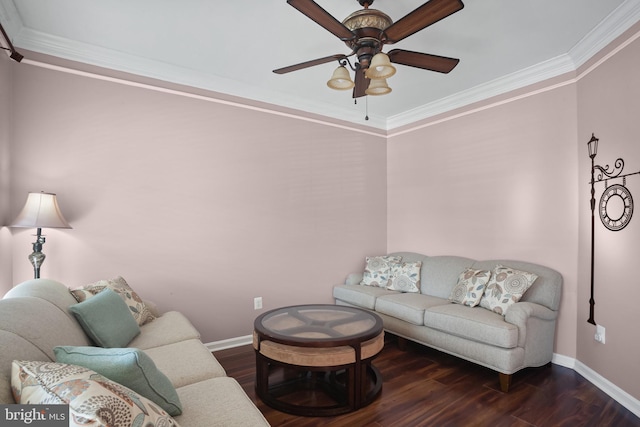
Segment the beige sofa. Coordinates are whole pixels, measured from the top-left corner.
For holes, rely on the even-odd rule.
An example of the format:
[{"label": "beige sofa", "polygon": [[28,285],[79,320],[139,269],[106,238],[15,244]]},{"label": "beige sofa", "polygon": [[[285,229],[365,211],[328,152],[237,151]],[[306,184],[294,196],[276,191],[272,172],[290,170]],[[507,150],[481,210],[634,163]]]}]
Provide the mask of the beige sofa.
[{"label": "beige sofa", "polygon": [[[168,378],[175,389],[182,405],[182,414],[174,416],[175,421],[183,427],[234,426],[269,426],[268,422],[235,380],[226,376],[225,370],[202,343],[198,332],[184,315],[173,310],[160,315],[152,321],[139,327],[141,331],[127,346],[140,349],[150,357],[160,371]],[[65,285],[55,281],[43,279],[34,279],[18,285],[9,291],[0,301],[0,403],[15,403],[11,388],[12,360],[40,361],[55,361],[54,346],[90,346],[94,345],[69,309],[76,301]]]},{"label": "beige sofa", "polygon": [[[403,262],[421,262],[419,292],[415,293],[394,291],[383,287],[361,285],[363,273],[353,273],[347,277],[345,284],[335,286],[333,292],[336,304],[355,306],[374,311],[383,319],[385,330],[402,338],[417,342],[492,369],[498,372],[502,391],[508,391],[512,374],[526,367],[538,367],[549,363],[553,356],[554,340],[563,280],[560,273],[547,267],[532,263],[508,260],[479,261],[457,256],[429,256],[408,252],[399,252],[388,255],[401,257]],[[493,272],[498,264],[534,274],[538,276],[519,301],[509,307],[504,316],[480,306],[473,307],[452,303],[449,299],[461,273],[469,268]]]}]

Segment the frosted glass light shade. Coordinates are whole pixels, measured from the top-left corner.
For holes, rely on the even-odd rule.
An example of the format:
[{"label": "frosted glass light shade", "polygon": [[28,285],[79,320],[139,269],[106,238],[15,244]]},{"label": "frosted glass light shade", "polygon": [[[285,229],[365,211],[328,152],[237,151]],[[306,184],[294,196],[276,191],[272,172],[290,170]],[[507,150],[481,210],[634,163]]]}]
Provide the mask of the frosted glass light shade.
[{"label": "frosted glass light shade", "polygon": [[333,73],[332,77],[326,84],[331,88],[337,90],[347,90],[352,88],[356,85],[351,78],[347,69],[343,66],[339,66]]},{"label": "frosted glass light shade", "polygon": [[387,84],[386,79],[372,79],[368,87],[365,91],[366,94],[375,96],[382,95],[386,94],[391,92],[392,90]]},{"label": "frosted glass light shade", "polygon": [[22,210],[11,225],[12,227],[31,228],[72,228],[68,223],[60,211],[55,194],[41,192],[39,193],[29,193],[25,205]]},{"label": "frosted glass light shade", "polygon": [[384,79],[388,78],[392,76],[396,73],[396,68],[391,65],[389,58],[386,54],[381,52],[373,56],[369,68],[365,72],[365,76],[371,79]]}]

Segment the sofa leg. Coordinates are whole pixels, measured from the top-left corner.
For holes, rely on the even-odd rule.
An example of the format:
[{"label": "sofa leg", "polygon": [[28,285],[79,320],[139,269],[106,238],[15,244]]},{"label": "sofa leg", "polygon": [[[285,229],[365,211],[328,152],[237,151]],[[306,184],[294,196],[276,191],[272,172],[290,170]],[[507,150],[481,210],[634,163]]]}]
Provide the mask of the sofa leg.
[{"label": "sofa leg", "polygon": [[407,339],[403,337],[397,336],[397,342],[398,348],[402,351],[407,351],[408,341]]},{"label": "sofa leg", "polygon": [[507,393],[509,389],[511,383],[512,375],[510,374],[499,373],[499,378],[500,386],[501,390],[505,393]]}]

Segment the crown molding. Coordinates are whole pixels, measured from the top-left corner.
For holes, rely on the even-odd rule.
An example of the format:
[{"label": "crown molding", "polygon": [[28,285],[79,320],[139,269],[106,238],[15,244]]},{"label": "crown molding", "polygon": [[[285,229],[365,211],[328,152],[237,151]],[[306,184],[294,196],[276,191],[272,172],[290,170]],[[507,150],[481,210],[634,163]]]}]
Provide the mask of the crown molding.
[{"label": "crown molding", "polygon": [[14,44],[25,49],[70,60],[165,81],[221,93],[315,114],[338,120],[387,131],[407,125],[552,78],[569,72],[573,72],[640,20],[640,0],[626,0],[571,49],[568,53],[466,90],[388,118],[372,115],[365,121],[363,107],[354,108],[340,107],[278,92],[246,85],[232,80],[153,60],[81,43],[39,32],[24,27],[12,0],[0,1],[0,17],[14,36]]},{"label": "crown molding", "polygon": [[569,72],[575,72],[581,66],[630,28],[640,20],[640,0],[626,0],[590,32],[577,43],[568,53],[530,67],[477,86],[395,116],[390,117],[387,121],[387,130],[392,130],[404,126],[496,96],[556,77]]},{"label": "crown molding", "polygon": [[342,108],[295,96],[284,95],[278,92],[243,84],[233,80],[170,64],[70,40],[23,27],[17,34],[16,41],[19,46],[24,49],[69,60],[164,81],[276,105],[353,123],[383,130],[386,130],[386,120],[374,114],[369,115],[369,120],[365,121],[365,112],[355,108]]}]

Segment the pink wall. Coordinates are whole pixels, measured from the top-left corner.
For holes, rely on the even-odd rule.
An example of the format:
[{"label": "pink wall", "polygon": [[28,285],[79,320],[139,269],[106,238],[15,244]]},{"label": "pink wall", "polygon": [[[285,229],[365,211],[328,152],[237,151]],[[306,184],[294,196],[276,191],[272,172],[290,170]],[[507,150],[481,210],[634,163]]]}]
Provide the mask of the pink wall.
[{"label": "pink wall", "polygon": [[[638,363],[640,359],[640,343],[637,328],[640,323],[640,312],[637,295],[639,291],[640,279],[634,268],[638,265],[640,246],[640,174],[627,177],[626,187],[630,190],[635,202],[635,212],[626,228],[616,232],[610,231],[603,226],[596,210],[594,271],[595,303],[595,321],[606,328],[606,344],[602,345],[594,341],[595,327],[587,322],[590,293],[591,232],[590,199],[590,161],[586,145],[593,133],[600,139],[598,153],[595,159],[595,164],[612,166],[618,157],[625,161],[624,173],[640,172],[640,73],[640,42],[637,38],[640,33],[636,33],[630,44],[618,52],[612,52],[612,56],[589,72],[587,68],[578,83],[579,103],[578,123],[580,172],[579,188],[580,202],[579,276],[577,346],[577,356],[580,361],[635,397],[640,399],[640,387]],[[596,209],[605,188],[605,183],[598,183],[595,189]],[[610,180],[608,184],[622,184],[622,179]]]},{"label": "pink wall", "polygon": [[[588,138],[593,131],[601,140],[598,162],[611,163],[617,156],[626,159],[628,171],[640,170],[640,121],[639,43],[635,41],[591,70],[585,67],[579,73],[458,111],[385,137],[350,128],[201,99],[20,64],[7,69],[8,61],[0,60],[0,148],[5,159],[9,139],[11,167],[1,162],[2,201],[7,200],[6,185],[10,183],[10,208],[0,206],[0,214],[11,219],[21,207],[28,191],[55,191],[73,230],[48,230],[43,275],[74,286],[122,274],[142,295],[154,300],[163,308],[182,310],[202,333],[205,342],[247,335],[257,314],[252,308],[253,296],[264,296],[264,309],[306,302],[331,302],[331,287],[349,272],[362,269],[364,255],[397,250],[412,250],[432,254],[454,254],[478,259],[509,258],[537,262],[560,270],[565,281],[555,352],[578,360],[635,397],[640,398],[635,362],[640,354],[635,331],[640,315],[633,302],[637,284],[632,268],[638,254],[638,218],[620,233],[597,229],[596,320],[608,328],[605,346],[593,342],[593,326],[586,323],[589,282]],[[33,238],[30,230],[14,230],[0,229],[0,291],[32,276],[27,258]],[[632,193],[640,187],[640,175],[627,179]],[[14,101],[7,101],[6,86],[16,87]]]},{"label": "pink wall", "polygon": [[[71,287],[121,275],[143,296],[155,301],[162,309],[177,309],[187,314],[207,342],[251,334],[255,316],[262,312],[253,310],[253,297],[263,296],[265,310],[293,303],[332,303],[332,285],[343,282],[346,273],[363,268],[365,254],[383,252],[386,244],[386,139],[304,120],[50,70],[23,63],[13,79],[18,95],[13,104],[15,120],[12,147],[13,189],[12,216],[18,213],[29,191],[56,191],[61,208],[73,230],[48,230],[42,276],[59,280]],[[25,257],[31,250],[32,230],[13,230],[13,283],[31,278],[33,269]]]},{"label": "pink wall", "polygon": [[[534,261],[556,269],[564,275],[564,287],[556,338],[555,353],[574,358],[636,399],[640,397],[637,362],[640,358],[640,345],[636,339],[640,316],[635,297],[639,283],[634,269],[640,248],[640,220],[634,218],[628,227],[619,232],[608,231],[596,220],[596,322],[606,327],[606,345],[594,341],[595,327],[587,323],[590,280],[590,185],[590,164],[586,144],[593,131],[600,138],[599,163],[612,164],[618,156],[626,160],[626,172],[640,171],[640,122],[637,117],[640,110],[640,41],[636,40],[640,27],[636,28],[602,53],[576,75],[566,75],[563,83],[554,78],[545,90],[538,85],[527,94],[520,93],[478,106],[403,130],[388,138],[388,251],[413,250],[429,254],[454,254],[479,259],[510,258]],[[640,174],[628,178],[628,187],[640,200]],[[595,195],[598,200],[605,186],[601,183]]]},{"label": "pink wall", "polygon": [[490,104],[457,118],[447,120],[390,138],[388,145],[388,247],[390,251],[411,250],[431,255],[457,255],[477,259],[511,259],[531,261],[554,268],[563,273],[564,285],[556,341],[555,352],[575,357],[576,299],[577,183],[576,130],[576,94],[574,85],[566,85],[557,89],[494,105]]}]

